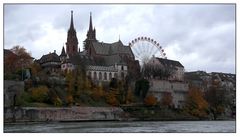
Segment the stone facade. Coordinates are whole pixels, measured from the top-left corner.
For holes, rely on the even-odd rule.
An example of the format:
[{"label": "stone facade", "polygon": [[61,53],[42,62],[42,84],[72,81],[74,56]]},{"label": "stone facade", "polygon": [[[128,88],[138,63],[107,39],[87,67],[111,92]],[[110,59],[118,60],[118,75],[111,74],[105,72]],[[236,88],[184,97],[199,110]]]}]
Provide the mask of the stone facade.
[{"label": "stone facade", "polygon": [[121,108],[113,107],[72,107],[60,108],[52,107],[54,108],[49,107],[43,108],[28,107],[25,107],[21,108],[15,108],[14,110],[10,108],[5,108],[4,113],[4,122],[11,122],[14,118],[17,122],[30,121],[38,122],[45,121],[78,121],[107,120],[121,120],[122,114],[123,116],[123,111]]},{"label": "stone facade", "polygon": [[23,92],[24,92],[24,82],[22,81],[16,81],[4,80],[4,107],[10,107],[14,106],[17,97]]},{"label": "stone facade", "polygon": [[172,102],[175,108],[182,108],[184,105],[186,97],[188,93],[188,84],[181,82],[174,82],[162,80],[149,80],[150,82],[150,86],[149,93],[147,94],[151,94],[155,96],[160,102],[162,98],[163,98],[165,93],[169,93],[172,97],[173,98],[173,102]]}]

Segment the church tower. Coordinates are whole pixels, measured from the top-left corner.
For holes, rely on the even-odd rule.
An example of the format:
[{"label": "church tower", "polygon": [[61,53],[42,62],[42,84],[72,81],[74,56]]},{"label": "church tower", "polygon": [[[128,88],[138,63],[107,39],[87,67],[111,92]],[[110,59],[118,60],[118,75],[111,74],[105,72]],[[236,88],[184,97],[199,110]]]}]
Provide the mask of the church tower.
[{"label": "church tower", "polygon": [[71,18],[70,27],[68,31],[68,33],[66,45],[66,52],[68,55],[72,55],[78,53],[78,41],[75,28],[74,29],[73,16],[73,11],[71,11]]},{"label": "church tower", "polygon": [[87,37],[85,41],[84,42],[84,49],[87,50],[88,50],[89,45],[91,41],[97,41],[96,38],[96,32],[95,27],[93,30],[92,21],[92,15],[90,11],[90,16],[89,29],[87,33]]}]

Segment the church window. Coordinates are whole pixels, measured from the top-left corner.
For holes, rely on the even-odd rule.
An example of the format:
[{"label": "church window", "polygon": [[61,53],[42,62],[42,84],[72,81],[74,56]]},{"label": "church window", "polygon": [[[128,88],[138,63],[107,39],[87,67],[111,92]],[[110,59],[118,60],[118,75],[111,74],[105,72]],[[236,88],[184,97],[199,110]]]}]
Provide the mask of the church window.
[{"label": "church window", "polygon": [[98,73],[94,72],[94,80],[97,80],[97,74]]},{"label": "church window", "polygon": [[99,72],[99,80],[102,80],[102,74],[103,73]]},{"label": "church window", "polygon": [[117,78],[117,73],[114,73],[114,78]]},{"label": "church window", "polygon": [[104,80],[107,80],[107,73],[105,71],[104,76]]},{"label": "church window", "polygon": [[112,73],[110,71],[109,76],[109,80],[113,79],[112,78]]},{"label": "church window", "polygon": [[89,71],[88,74],[89,77],[91,77],[91,71]]}]

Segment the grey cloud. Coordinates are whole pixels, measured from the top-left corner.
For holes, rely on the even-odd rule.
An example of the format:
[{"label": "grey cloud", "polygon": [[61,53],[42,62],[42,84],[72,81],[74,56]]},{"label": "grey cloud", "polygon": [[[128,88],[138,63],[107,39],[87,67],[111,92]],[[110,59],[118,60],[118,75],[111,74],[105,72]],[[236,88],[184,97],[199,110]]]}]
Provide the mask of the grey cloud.
[{"label": "grey cloud", "polygon": [[[91,5],[84,4],[66,5],[61,4],[57,5],[14,5],[4,8],[4,29],[5,47],[12,47],[11,43],[16,43],[20,41],[30,46],[32,42],[46,35],[44,31],[41,27],[42,24],[47,23],[51,24],[55,30],[61,29],[65,30],[66,36],[70,21],[70,11],[74,9],[74,23],[79,40],[79,45],[82,46],[82,42],[86,37],[89,21],[89,12],[92,12],[93,16],[93,24],[96,28],[98,41],[113,42],[117,40],[120,34],[121,36],[121,40],[126,44],[133,39],[139,36],[146,36],[151,37],[158,41],[164,48],[168,49],[175,44],[179,45],[174,53],[174,57],[183,63],[187,70],[196,70],[219,71],[235,73],[235,6],[232,4],[186,4],[188,5],[181,4],[177,5],[159,4],[135,5],[120,5],[89,4]],[[191,60],[191,56],[195,54],[198,56],[197,61]],[[66,41],[66,38],[60,41]],[[31,46],[25,47],[31,49]],[[62,45],[59,45],[60,50]],[[47,53],[50,51],[44,51]]]}]

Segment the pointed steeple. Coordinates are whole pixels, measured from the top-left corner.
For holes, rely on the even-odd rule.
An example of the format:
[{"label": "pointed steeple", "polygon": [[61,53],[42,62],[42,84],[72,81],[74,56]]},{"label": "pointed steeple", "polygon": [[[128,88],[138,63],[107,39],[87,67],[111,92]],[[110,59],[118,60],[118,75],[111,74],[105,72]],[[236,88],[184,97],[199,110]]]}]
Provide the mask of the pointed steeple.
[{"label": "pointed steeple", "polygon": [[89,31],[93,31],[93,30],[92,27],[93,29],[92,24],[92,13],[90,11],[90,18],[89,27]]},{"label": "pointed steeple", "polygon": [[73,15],[73,11],[71,11],[71,17],[70,30],[74,30]]},{"label": "pointed steeple", "polygon": [[61,56],[66,56],[65,49],[63,45],[62,51],[60,55]]},{"label": "pointed steeple", "polygon": [[78,41],[76,31],[74,27],[73,18],[73,11],[71,11],[71,16],[70,27],[68,31],[68,33],[66,45],[66,53],[69,54],[74,54],[78,52]]},{"label": "pointed steeple", "polygon": [[85,41],[84,42],[84,50],[88,50],[88,48],[91,42],[97,41],[96,36],[96,31],[95,26],[93,30],[92,20],[92,14],[90,11],[90,17],[89,26],[89,30],[87,32],[87,36],[86,34],[87,37]]}]

